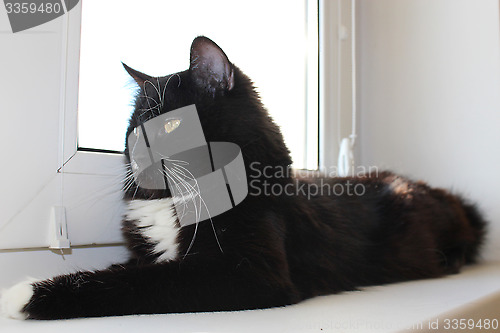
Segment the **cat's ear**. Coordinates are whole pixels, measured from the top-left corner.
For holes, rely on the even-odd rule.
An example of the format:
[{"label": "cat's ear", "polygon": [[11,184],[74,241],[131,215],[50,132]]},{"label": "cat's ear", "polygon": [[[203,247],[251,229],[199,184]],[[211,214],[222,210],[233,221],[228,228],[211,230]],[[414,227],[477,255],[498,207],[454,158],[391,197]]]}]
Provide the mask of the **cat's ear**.
[{"label": "cat's ear", "polygon": [[122,64],[125,69],[129,74],[137,83],[140,87],[143,87],[145,81],[151,81],[152,77],[148,75],[133,69],[122,62]]},{"label": "cat's ear", "polygon": [[196,86],[209,93],[214,96],[219,93],[232,90],[234,86],[234,72],[233,67],[226,55],[220,47],[211,40],[205,37],[201,36],[194,39],[191,47],[190,58],[190,72]]}]

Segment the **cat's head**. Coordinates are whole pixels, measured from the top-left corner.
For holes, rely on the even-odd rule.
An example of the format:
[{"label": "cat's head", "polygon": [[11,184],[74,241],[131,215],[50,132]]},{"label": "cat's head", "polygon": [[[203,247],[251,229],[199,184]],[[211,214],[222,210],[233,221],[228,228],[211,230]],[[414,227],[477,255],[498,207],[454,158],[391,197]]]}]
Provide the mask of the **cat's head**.
[{"label": "cat's head", "polygon": [[[237,67],[231,63],[222,49],[207,37],[196,37],[191,45],[189,69],[184,71],[160,77],[153,77],[133,69],[124,64],[125,69],[137,83],[139,88],[133,113],[130,119],[126,135],[127,138],[143,124],[164,114],[186,106],[195,105],[206,142],[232,142],[241,148],[244,161],[247,168],[252,162],[257,162],[261,165],[284,166],[291,164],[291,160],[279,129],[273,122],[262,105],[250,79]],[[137,188],[137,184],[128,181],[126,197],[154,198],[168,196],[165,192]],[[167,118],[165,125],[165,140],[173,129],[178,132],[187,124],[174,119]],[[130,174],[130,143],[127,139],[125,153],[128,160]]]}]

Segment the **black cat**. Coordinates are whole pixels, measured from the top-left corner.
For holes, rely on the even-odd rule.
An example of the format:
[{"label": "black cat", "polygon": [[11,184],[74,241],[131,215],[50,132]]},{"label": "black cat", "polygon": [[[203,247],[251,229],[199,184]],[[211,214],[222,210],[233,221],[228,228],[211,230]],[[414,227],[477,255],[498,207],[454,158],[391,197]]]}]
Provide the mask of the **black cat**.
[{"label": "black cat", "polygon": [[[192,43],[189,70],[163,77],[151,77],[125,66],[140,88],[126,137],[158,115],[194,104],[207,142],[231,142],[241,147],[250,192],[241,203],[210,220],[183,226],[179,222],[170,188],[143,188],[134,176],[134,166],[130,164],[125,196],[128,205],[123,224],[123,231],[131,253],[130,262],[103,270],[74,273],[43,281],[30,281],[15,286],[5,293],[2,300],[4,312],[15,318],[49,319],[139,314],[258,309],[288,305],[316,296],[352,290],[362,286],[436,277],[458,272],[461,266],[475,260],[485,232],[485,222],[474,207],[444,190],[432,188],[421,182],[416,183],[388,172],[348,178],[297,178],[288,172],[292,162],[279,129],[268,116],[249,78],[230,62],[224,52],[208,38],[198,37]],[[184,125],[177,118],[165,126],[167,131]],[[335,193],[319,193],[317,189],[338,189]],[[130,159],[131,146],[124,153]],[[358,191],[348,193],[348,186]]]}]

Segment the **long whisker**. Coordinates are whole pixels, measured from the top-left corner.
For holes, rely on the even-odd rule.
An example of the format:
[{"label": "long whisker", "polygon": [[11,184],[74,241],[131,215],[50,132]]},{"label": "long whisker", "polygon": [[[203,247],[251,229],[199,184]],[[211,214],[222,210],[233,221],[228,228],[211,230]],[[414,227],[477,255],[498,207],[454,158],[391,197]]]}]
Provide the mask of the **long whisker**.
[{"label": "long whisker", "polygon": [[175,162],[181,165],[189,165],[189,162],[184,161],[180,160],[170,159],[169,158],[162,155],[162,159],[163,159],[168,162],[173,162],[171,163]]},{"label": "long whisker", "polygon": [[[178,87],[180,86],[181,82],[181,78],[179,74],[175,74],[173,75],[172,75],[168,78],[166,83],[163,89],[162,98],[163,102],[165,99],[165,95],[166,89],[170,81],[173,76],[177,76],[178,78]],[[162,105],[163,107],[163,103],[162,101]]]},{"label": "long whisker", "polygon": [[[144,83],[144,87],[148,83],[154,88],[158,96],[160,97],[160,93],[159,88],[149,80],[146,80]],[[157,77],[156,79],[158,83],[158,87],[159,86],[159,81]]]},{"label": "long whisker", "polygon": [[[196,216],[196,222],[199,222],[201,217],[201,201],[200,202],[199,207],[196,206],[196,198],[198,197],[202,200],[201,194],[198,183],[195,177],[188,170],[184,168],[191,176],[191,177],[187,176],[183,171],[181,174],[181,176],[179,176],[179,172],[177,172],[178,167],[174,163],[174,168],[171,170],[174,175],[176,175],[176,178],[180,179],[181,181],[185,182],[190,185],[191,191],[197,196],[192,196],[191,201],[192,199],[194,206],[195,204]],[[195,185],[194,186],[189,183],[189,181],[194,181]],[[209,213],[208,210],[207,208],[207,212]]]},{"label": "long whisker", "polygon": [[146,91],[144,95],[139,95],[138,97],[149,99],[153,100],[156,104],[157,102],[157,101],[151,97],[146,94]]},{"label": "long whisker", "polygon": [[186,190],[186,192],[190,193],[190,190],[184,183],[180,182],[181,183],[176,182],[173,178],[169,173],[167,167],[165,167],[166,170],[158,170],[162,173],[169,179],[171,183],[173,183],[177,190],[180,194],[182,198],[183,206],[183,210],[180,215],[182,216],[178,217],[180,221],[183,217],[184,217],[186,213],[187,201],[185,198],[184,193],[185,193],[181,188],[182,185]]},{"label": "long whisker", "polygon": [[[194,202],[195,211],[195,215],[197,216],[194,233],[190,243],[183,258],[189,253],[193,245],[196,238],[198,227],[198,223],[199,219],[198,214],[198,210],[196,206],[196,202]],[[180,182],[186,189],[190,195],[192,199],[191,200],[195,201],[195,198],[192,193],[190,188],[185,185],[190,185],[190,184],[182,179],[179,179],[177,176],[176,178],[180,180]],[[186,200],[182,191],[179,191],[181,194],[183,202],[183,212],[186,208],[188,204],[188,201]],[[168,173],[169,168],[165,167],[165,174],[169,174]],[[171,179],[173,178],[169,175],[166,176]],[[177,183],[175,187],[178,187]],[[183,213],[182,217],[183,215],[184,217],[184,212]],[[175,181],[172,182],[176,183]]]},{"label": "long whisker", "polygon": [[158,87],[157,92],[161,107],[163,107],[164,103],[163,104],[163,100],[162,96],[163,97],[160,93],[160,88],[161,90],[160,84],[158,76],[156,79]]},{"label": "long whisker", "polygon": [[190,175],[192,180],[194,180],[196,185],[196,190],[194,187],[193,189],[196,193],[197,195],[200,199],[200,215],[196,214],[196,223],[198,223],[201,217],[201,205],[202,203],[207,212],[214,234],[220,250],[223,254],[223,250],[218,239],[210,212],[204,200],[201,195],[197,181],[193,174],[187,169],[181,166],[177,165],[175,165],[175,166],[180,168],[185,171]]},{"label": "long whisker", "polygon": [[[193,193],[194,189],[191,184],[181,177],[179,177],[176,173],[169,169],[165,165],[165,173],[169,173],[168,177],[175,185],[177,189],[180,193],[182,197],[183,207],[184,208],[187,206],[189,201],[194,201],[195,197]],[[188,195],[184,197],[184,192],[180,189],[179,185],[181,185],[185,188]],[[198,216],[198,212],[196,210],[196,204],[195,206],[195,210],[196,216]]]},{"label": "long whisker", "polygon": [[[195,241],[198,228],[198,224],[200,220],[201,216],[201,203],[202,199],[200,193],[196,180],[195,179],[196,188],[187,182],[183,177],[179,177],[176,173],[166,167],[166,171],[170,171],[175,178],[188,190],[189,195],[189,201],[193,201],[195,212],[195,229],[189,246],[185,253],[184,258],[190,251]],[[181,192],[181,194],[183,196],[183,200],[184,208],[188,204],[188,200],[187,202]],[[197,206],[196,199],[198,196],[200,199],[200,207]],[[210,217],[210,215],[207,208],[208,213]]]},{"label": "long whisker", "polygon": [[[196,198],[199,197],[201,198],[201,195],[198,184],[196,179],[187,177],[179,176],[179,174],[173,169],[169,170],[175,177],[177,179],[181,182],[185,184],[189,187],[190,197],[189,199],[195,204],[196,215],[196,222],[200,222],[199,221],[201,217],[201,204],[199,208],[196,205]],[[194,186],[189,183],[189,181],[194,181],[195,185]],[[190,180],[186,180],[186,178],[188,179]]]}]

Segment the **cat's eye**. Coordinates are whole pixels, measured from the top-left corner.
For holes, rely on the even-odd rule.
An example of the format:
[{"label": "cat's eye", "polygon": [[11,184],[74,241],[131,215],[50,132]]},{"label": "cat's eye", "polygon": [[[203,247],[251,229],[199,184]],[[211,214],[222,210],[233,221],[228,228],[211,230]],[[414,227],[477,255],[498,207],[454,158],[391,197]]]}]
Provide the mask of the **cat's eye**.
[{"label": "cat's eye", "polygon": [[171,119],[167,120],[164,126],[165,130],[166,133],[170,133],[176,129],[177,128],[178,128],[181,122],[181,120],[179,119]]}]

